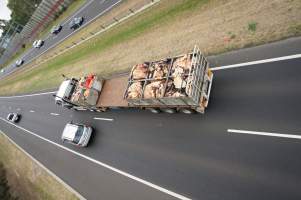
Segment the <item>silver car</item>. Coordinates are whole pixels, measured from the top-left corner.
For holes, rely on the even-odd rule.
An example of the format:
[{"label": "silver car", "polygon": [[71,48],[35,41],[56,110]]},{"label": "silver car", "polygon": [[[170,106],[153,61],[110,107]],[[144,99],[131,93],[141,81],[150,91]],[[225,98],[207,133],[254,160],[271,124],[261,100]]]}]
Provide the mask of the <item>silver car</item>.
[{"label": "silver car", "polygon": [[21,115],[16,113],[9,113],[7,117],[7,120],[13,122],[18,122],[20,119]]},{"label": "silver car", "polygon": [[83,147],[87,146],[88,143],[90,139],[92,132],[93,128],[82,124],[77,124],[70,122],[71,123],[67,123],[63,131],[61,138],[63,142],[67,142],[77,146]]}]

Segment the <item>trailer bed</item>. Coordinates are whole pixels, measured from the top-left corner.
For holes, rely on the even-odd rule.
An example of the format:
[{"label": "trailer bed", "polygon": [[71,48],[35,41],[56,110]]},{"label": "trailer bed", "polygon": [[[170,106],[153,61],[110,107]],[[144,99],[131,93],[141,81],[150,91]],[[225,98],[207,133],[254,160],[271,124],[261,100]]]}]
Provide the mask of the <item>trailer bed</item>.
[{"label": "trailer bed", "polygon": [[126,107],[128,106],[128,102],[123,98],[124,96],[124,92],[126,91],[128,82],[128,76],[126,75],[106,80],[105,81],[102,90],[97,103],[97,107]]}]

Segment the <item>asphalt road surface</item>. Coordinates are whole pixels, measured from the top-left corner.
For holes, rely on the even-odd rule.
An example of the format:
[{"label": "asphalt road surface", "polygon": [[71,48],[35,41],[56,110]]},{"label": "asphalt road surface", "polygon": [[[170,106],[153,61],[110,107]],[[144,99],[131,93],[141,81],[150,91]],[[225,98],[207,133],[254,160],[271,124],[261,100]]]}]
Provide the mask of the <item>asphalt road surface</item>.
[{"label": "asphalt road surface", "polygon": [[[208,109],[204,115],[166,114],[155,114],[139,110],[117,110],[99,113],[85,111],[79,112],[64,109],[55,105],[51,94],[10,98],[0,98],[0,117],[4,119],[9,112],[17,112],[22,114],[21,122],[17,124],[21,129],[0,119],[0,129],[19,145],[87,199],[193,199],[224,200],[284,199],[301,200],[301,140],[297,138],[301,136],[301,95],[300,90],[301,58],[287,60],[216,71]],[[65,124],[71,121],[89,124],[95,129],[91,143],[87,148],[78,148],[61,142],[60,137]],[[227,132],[228,129],[233,129],[294,135],[296,138],[274,137]],[[250,58],[259,51],[263,53],[273,51],[277,54],[282,51],[284,44],[275,49],[275,44],[248,49]],[[239,59],[245,50],[216,57],[211,59],[213,63]],[[126,173],[119,173],[116,169]]]},{"label": "asphalt road surface", "polygon": [[50,32],[43,40],[46,41],[42,47],[38,49],[33,47],[26,52],[17,59],[24,59],[24,64],[17,68],[14,63],[13,63],[4,69],[6,70],[2,73],[0,73],[0,79],[8,75],[22,67],[33,59],[37,57],[46,50],[51,48],[73,34],[75,31],[69,28],[69,22],[75,17],[84,17],[84,21],[82,26],[75,30],[79,30],[85,26],[88,22],[92,20],[96,17],[108,11],[113,7],[118,4],[121,0],[86,0],[88,1],[84,4],[74,13],[63,22],[62,23],[63,28],[62,28],[61,32],[56,35],[52,35]]}]

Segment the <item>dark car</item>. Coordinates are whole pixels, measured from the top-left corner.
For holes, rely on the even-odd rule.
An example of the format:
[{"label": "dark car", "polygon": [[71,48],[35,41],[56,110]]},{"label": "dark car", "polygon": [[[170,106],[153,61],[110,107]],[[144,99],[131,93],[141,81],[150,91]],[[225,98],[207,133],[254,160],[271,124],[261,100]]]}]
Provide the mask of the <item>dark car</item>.
[{"label": "dark car", "polygon": [[76,17],[72,19],[69,24],[70,29],[73,29],[74,30],[78,28],[83,24],[84,18],[82,17]]},{"label": "dark car", "polygon": [[21,116],[20,114],[14,113],[9,113],[7,117],[7,120],[13,122],[18,122],[20,120]]},{"label": "dark car", "polygon": [[56,35],[57,34],[62,30],[62,25],[56,25],[58,26],[53,26],[51,30],[51,33]]}]

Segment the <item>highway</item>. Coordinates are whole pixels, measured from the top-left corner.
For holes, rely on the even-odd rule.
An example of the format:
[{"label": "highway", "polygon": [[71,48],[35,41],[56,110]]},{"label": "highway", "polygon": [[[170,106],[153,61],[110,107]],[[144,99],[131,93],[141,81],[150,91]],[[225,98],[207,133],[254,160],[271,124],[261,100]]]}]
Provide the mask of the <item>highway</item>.
[{"label": "highway", "polygon": [[[24,59],[24,64],[17,68],[14,63],[6,67],[4,72],[0,74],[0,79],[12,73],[25,65],[42,54],[49,49],[54,47],[54,46],[67,38],[82,28],[95,18],[105,13],[118,4],[122,0],[87,0],[86,3],[81,6],[78,10],[65,20],[61,24],[63,27],[60,33],[53,35],[50,33],[44,38],[36,38],[39,39],[43,39],[45,42],[42,47],[38,49],[33,47],[26,52],[17,59]],[[83,25],[74,31],[69,28],[69,21],[75,17],[84,17],[84,21]]]},{"label": "highway", "polygon": [[[98,113],[85,111],[79,112],[64,109],[55,105],[52,94],[8,98],[0,97],[0,129],[25,150],[87,199],[204,199],[208,200],[273,199],[301,199],[301,142],[300,138],[301,134],[301,95],[300,90],[301,58],[285,60],[214,71],[215,75],[209,106],[204,115],[166,114],[155,114],[139,110],[114,110],[103,113]],[[211,67],[234,64],[241,59],[245,59],[246,51],[248,56],[247,61],[270,58],[300,53],[300,39],[252,48],[210,58],[211,63],[220,63]],[[78,148],[61,142],[60,137],[65,124],[70,121],[90,124],[95,130],[92,140],[87,148]],[[9,123],[4,119],[9,112],[17,112],[22,114],[22,119],[16,126]],[[260,135],[263,132],[291,135],[293,138]],[[229,132],[230,129],[259,132],[258,135],[234,132]],[[292,42],[297,46],[285,51]]]}]

